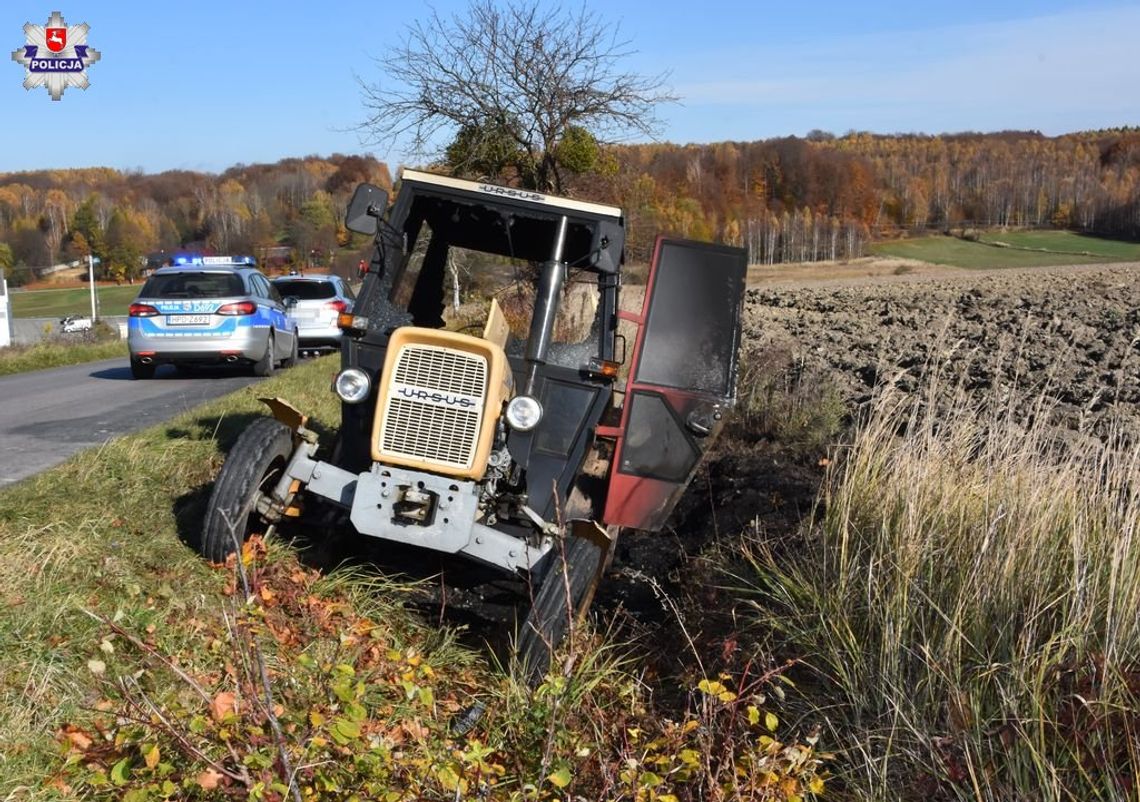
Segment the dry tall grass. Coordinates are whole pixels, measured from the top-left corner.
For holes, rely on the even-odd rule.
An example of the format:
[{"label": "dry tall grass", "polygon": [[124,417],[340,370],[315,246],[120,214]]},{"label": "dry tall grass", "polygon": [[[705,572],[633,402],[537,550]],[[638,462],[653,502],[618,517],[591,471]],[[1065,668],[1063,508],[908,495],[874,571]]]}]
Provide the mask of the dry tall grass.
[{"label": "dry tall grass", "polygon": [[821,720],[844,753],[838,766],[846,799],[909,799],[1077,800],[1136,798],[1140,725],[1140,447],[1119,437],[1075,439],[1049,425],[1049,402],[993,402],[902,397],[887,392],[826,480],[822,517],[812,523],[797,554],[773,554],[757,543],[748,547],[748,591],[757,624],[814,669],[804,715]]}]

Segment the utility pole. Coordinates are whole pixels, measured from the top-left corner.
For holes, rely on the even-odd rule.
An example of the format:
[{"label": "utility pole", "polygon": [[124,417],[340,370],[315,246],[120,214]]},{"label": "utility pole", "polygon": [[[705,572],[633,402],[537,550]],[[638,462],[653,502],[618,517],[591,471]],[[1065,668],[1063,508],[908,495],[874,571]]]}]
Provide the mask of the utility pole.
[{"label": "utility pole", "polygon": [[91,313],[91,319],[93,323],[96,319],[97,312],[96,307],[96,291],[94,275],[93,260],[93,255],[89,253],[88,256],[89,278]]}]

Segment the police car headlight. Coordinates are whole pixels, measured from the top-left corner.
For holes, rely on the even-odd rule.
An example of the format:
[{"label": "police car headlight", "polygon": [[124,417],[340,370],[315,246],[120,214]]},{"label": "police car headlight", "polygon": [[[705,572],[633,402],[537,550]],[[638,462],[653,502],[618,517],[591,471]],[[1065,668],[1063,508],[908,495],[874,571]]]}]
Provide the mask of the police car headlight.
[{"label": "police car headlight", "polygon": [[361,402],[368,398],[371,388],[371,382],[367,374],[359,368],[347,368],[337,375],[334,384],[334,389],[336,393],[344,402],[353,404]]},{"label": "police car headlight", "polygon": [[508,404],[506,411],[506,417],[508,422],[513,429],[526,432],[535,428],[541,419],[542,415],[542,407],[538,400],[530,396],[520,395],[512,399]]}]

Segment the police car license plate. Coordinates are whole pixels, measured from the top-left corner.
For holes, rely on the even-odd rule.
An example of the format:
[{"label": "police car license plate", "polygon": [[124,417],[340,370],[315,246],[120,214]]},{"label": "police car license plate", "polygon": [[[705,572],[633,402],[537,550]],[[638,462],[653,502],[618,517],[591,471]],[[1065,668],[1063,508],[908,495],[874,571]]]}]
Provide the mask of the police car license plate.
[{"label": "police car license plate", "polygon": [[175,314],[166,316],[168,325],[207,325],[211,322],[212,316],[208,314]]}]

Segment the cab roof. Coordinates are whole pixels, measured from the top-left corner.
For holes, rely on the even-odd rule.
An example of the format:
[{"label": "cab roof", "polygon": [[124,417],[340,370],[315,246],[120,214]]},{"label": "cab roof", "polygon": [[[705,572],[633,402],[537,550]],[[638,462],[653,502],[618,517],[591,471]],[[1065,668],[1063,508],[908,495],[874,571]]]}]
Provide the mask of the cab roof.
[{"label": "cab roof", "polygon": [[433,188],[452,191],[458,195],[467,195],[473,202],[493,203],[497,201],[511,201],[523,206],[529,205],[547,211],[555,210],[570,215],[588,215],[594,217],[605,217],[620,222],[623,217],[622,210],[618,207],[563,197],[543,194],[532,190],[500,186],[486,182],[479,182],[404,168],[401,177],[403,182],[414,186],[418,185],[425,190]]},{"label": "cab roof", "polygon": [[430,227],[433,239],[445,240],[450,246],[538,262],[551,258],[561,219],[568,219],[562,259],[572,265],[610,273],[617,272],[622,261],[624,244],[624,218],[619,207],[550,195],[528,190],[404,169],[399,192],[389,220],[411,243],[417,239],[424,224]]}]

